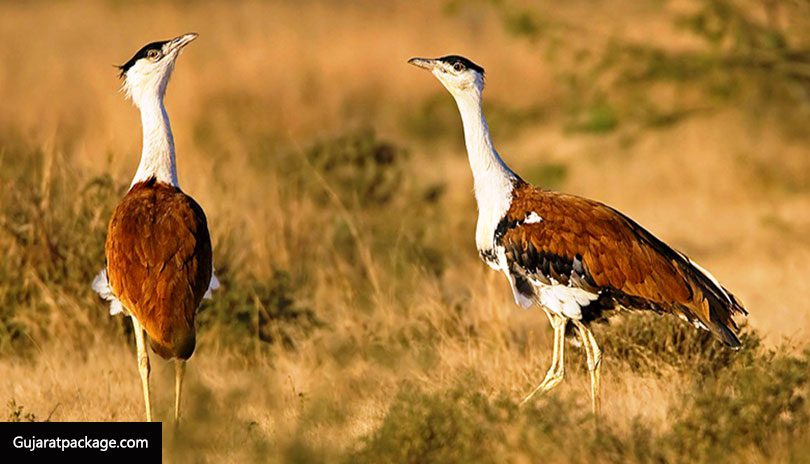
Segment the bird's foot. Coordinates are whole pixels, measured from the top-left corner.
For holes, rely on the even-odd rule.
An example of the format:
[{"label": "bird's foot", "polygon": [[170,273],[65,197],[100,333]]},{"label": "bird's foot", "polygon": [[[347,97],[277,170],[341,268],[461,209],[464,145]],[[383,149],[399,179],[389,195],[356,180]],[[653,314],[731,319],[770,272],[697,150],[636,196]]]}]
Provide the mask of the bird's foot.
[{"label": "bird's foot", "polygon": [[554,372],[550,371],[547,375],[545,379],[530,393],[520,402],[521,406],[527,402],[539,393],[543,394],[549,391],[555,387],[563,380],[564,376],[563,372]]}]

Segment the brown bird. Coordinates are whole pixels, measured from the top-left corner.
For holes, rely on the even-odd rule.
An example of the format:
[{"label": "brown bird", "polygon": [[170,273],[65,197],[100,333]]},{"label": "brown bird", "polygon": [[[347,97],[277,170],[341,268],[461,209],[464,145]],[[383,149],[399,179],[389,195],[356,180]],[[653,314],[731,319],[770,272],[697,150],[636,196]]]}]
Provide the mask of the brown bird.
[{"label": "brown bird", "polygon": [[144,330],[154,352],[165,359],[175,359],[176,375],[175,421],[179,421],[182,384],[186,362],[195,350],[195,313],[201,302],[219,284],[213,274],[212,250],[206,217],[200,205],[179,188],[176,169],[174,141],[167,113],[163,103],[165,92],[177,58],[184,47],[198,36],[194,32],[169,40],[150,43],[142,48],[126,63],[119,67],[124,90],[140,110],[143,133],[143,147],[139,167],[128,192],[115,209],[109,224],[106,245],[106,269],[96,277],[92,287],[103,297],[111,301],[111,314],[123,313],[131,317],[136,341],[139,371],[141,377],[147,421],[152,421],[149,380],[150,366],[145,340]]},{"label": "brown bird", "polygon": [[476,243],[480,256],[490,267],[505,274],[517,304],[527,309],[536,303],[546,312],[554,332],[552,365],[541,384],[524,398],[523,403],[539,392],[548,391],[562,381],[564,374],[564,337],[567,324],[571,322],[579,334],[586,356],[591,379],[592,409],[597,415],[601,405],[600,385],[601,351],[588,324],[618,310],[643,310],[676,315],[700,328],[708,330],[729,347],[740,348],[734,315],[748,315],[743,305],[710,274],[683,254],[670,247],[625,215],[601,203],[572,195],[550,191],[529,185],[507,166],[493,147],[481,106],[485,70],[462,56],[447,56],[436,59],[412,58],[409,63],[430,71],[453,96],[460,111],[479,213],[476,231]]}]

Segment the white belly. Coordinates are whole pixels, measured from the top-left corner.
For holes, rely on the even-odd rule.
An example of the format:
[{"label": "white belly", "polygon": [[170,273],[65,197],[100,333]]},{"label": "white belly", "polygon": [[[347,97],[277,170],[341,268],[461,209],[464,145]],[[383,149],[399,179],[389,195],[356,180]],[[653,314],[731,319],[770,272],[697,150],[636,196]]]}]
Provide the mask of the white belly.
[{"label": "white belly", "polygon": [[565,285],[546,285],[541,283],[533,282],[541,304],[552,312],[565,318],[579,320],[582,318],[582,307],[589,305],[591,302],[597,299],[599,295],[586,291],[582,289]]}]

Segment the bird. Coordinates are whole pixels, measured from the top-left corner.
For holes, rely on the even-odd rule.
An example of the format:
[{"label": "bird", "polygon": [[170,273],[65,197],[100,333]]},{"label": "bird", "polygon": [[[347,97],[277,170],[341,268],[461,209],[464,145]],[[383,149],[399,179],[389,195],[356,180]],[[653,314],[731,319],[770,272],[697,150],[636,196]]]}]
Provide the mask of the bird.
[{"label": "bird", "polygon": [[116,206],[109,222],[105,246],[106,266],[94,279],[92,287],[102,298],[110,301],[110,315],[123,314],[131,318],[136,343],[137,359],[143,394],[147,421],[152,421],[149,378],[150,364],[146,344],[146,336],[154,353],[167,360],[175,359],[175,424],[179,423],[182,386],[187,361],[192,355],[196,346],[195,314],[203,298],[209,298],[219,283],[214,273],[211,240],[206,216],[201,206],[180,188],[177,174],[174,139],[164,101],[166,90],[178,57],[183,49],[199,35],[195,33],[188,33],[169,40],[152,42],[142,47],[124,64],[118,67],[123,91],[140,111],[143,139],[140,163],[127,193]]},{"label": "bird", "polygon": [[411,58],[408,63],[431,72],[454,98],[461,116],[466,149],[474,183],[474,193],[478,209],[475,239],[479,256],[489,267],[504,274],[511,288],[516,304],[526,309],[537,306],[545,311],[554,333],[551,366],[542,382],[522,400],[523,405],[539,392],[548,392],[564,379],[564,343],[567,327],[571,324],[585,352],[591,385],[591,410],[598,417],[601,407],[600,377],[602,352],[589,325],[621,311],[636,310],[675,315],[712,334],[727,346],[735,350],[741,348],[735,316],[747,316],[748,312],[742,303],[707,271],[684,254],[672,248],[626,215],[600,202],[531,185],[509,168],[494,147],[482,108],[485,70],[463,56],[449,55],[439,58]]}]

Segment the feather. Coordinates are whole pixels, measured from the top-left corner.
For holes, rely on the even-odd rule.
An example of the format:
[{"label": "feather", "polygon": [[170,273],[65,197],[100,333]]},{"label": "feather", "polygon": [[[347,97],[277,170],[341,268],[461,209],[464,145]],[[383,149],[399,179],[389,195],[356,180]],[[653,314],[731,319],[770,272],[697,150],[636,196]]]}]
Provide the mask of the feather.
[{"label": "feather", "polygon": [[211,243],[204,211],[194,200],[176,187],[152,180],[135,185],[117,206],[110,221],[106,245],[107,269],[110,290],[141,324],[147,332],[155,352],[166,358],[176,357],[186,359],[193,353],[195,336],[194,320],[196,311],[205,294],[219,285],[213,274]]},{"label": "feather", "polygon": [[[738,347],[737,326],[733,319],[734,314],[748,314],[741,303],[710,274],[681,253],[674,250],[630,219],[617,211],[600,203],[575,196],[542,190],[524,183],[515,188],[509,210],[499,224],[496,245],[504,248],[519,270],[532,281],[546,285],[550,282],[582,290],[588,295],[605,293],[596,302],[584,301],[581,294],[571,294],[568,298],[573,303],[586,303],[594,313],[621,307],[682,315],[695,325],[709,330],[730,347]],[[536,216],[543,220],[529,222],[524,219]],[[572,307],[565,307],[571,313]]]}]

